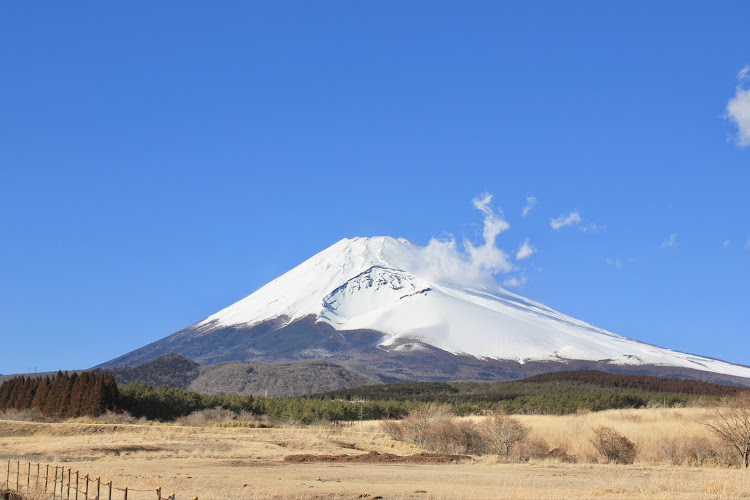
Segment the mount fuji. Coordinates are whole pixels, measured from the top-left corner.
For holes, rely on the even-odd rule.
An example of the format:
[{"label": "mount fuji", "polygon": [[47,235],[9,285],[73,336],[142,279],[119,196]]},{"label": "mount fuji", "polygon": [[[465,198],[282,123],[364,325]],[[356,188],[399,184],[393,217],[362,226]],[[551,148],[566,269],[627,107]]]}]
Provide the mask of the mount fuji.
[{"label": "mount fuji", "polygon": [[424,248],[402,239],[374,237],[343,239],[243,299],[197,323],[160,340],[100,365],[101,368],[138,365],[173,352],[207,365],[232,361],[283,362],[312,359],[333,361],[365,375],[385,381],[412,380],[505,380],[551,371],[589,368],[613,372],[685,377],[750,386],[750,367],[658,347],[609,332],[568,316],[499,287],[493,280],[472,280],[468,263],[462,280],[451,279],[439,269],[451,263],[427,261]]}]

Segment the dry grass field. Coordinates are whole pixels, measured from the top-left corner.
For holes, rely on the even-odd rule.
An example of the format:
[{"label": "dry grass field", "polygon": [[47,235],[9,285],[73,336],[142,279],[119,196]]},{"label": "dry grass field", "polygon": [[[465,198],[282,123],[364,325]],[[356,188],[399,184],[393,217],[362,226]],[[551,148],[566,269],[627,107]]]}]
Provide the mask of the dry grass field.
[{"label": "dry grass field", "polygon": [[[750,498],[750,472],[706,462],[700,467],[690,460],[696,446],[721,447],[702,423],[709,416],[704,409],[682,409],[622,410],[566,416],[522,416],[517,418],[531,429],[530,439],[541,439],[577,458],[578,463],[565,463],[549,458],[520,463],[505,463],[493,456],[466,458],[453,463],[366,463],[352,462],[290,463],[283,458],[295,454],[355,455],[371,452],[411,455],[423,450],[387,437],[376,422],[367,422],[346,428],[273,428],[269,429],[61,423],[0,422],[0,458],[63,465],[130,488],[154,490],[129,494],[129,500],[154,499],[157,486],[166,493],[177,492],[177,498],[224,499],[450,499],[454,498],[477,499],[515,498],[528,499],[633,499],[721,499]],[[601,464],[591,441],[592,429],[602,424],[612,427],[634,441],[639,451],[634,465]],[[5,465],[0,476],[4,487]]]}]

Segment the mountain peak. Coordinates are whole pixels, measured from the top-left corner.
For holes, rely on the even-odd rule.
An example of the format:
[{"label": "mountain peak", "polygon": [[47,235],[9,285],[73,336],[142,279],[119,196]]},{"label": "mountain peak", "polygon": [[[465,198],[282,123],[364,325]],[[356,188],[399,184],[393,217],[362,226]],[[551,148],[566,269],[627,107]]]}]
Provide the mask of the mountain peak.
[{"label": "mountain peak", "polygon": [[383,236],[376,237],[357,237],[350,239],[344,238],[261,288],[249,296],[202,321],[199,325],[217,324],[226,326],[239,324],[252,325],[271,319],[284,317],[291,321],[310,315],[319,316],[324,306],[324,299],[334,290],[351,279],[374,267],[393,269],[405,272],[414,267],[419,247],[406,240]]},{"label": "mountain peak", "polygon": [[[462,284],[431,277],[430,265],[446,265],[426,248],[419,247],[404,239],[380,237],[343,239],[307,260],[250,295],[200,322],[162,341],[172,349],[202,336],[208,347],[209,339],[231,334],[232,345],[248,345],[244,350],[222,354],[227,360],[271,358],[295,359],[342,356],[346,359],[353,354],[338,352],[333,345],[355,345],[368,360],[382,352],[403,353],[406,345],[413,351],[425,350],[480,360],[493,360],[523,365],[527,363],[601,363],[618,367],[661,366],[722,374],[750,379],[750,368],[650,345],[606,331],[504,290],[496,284],[472,282],[470,273]],[[327,347],[309,345],[312,331],[315,339]],[[269,348],[271,344],[283,346],[283,355]],[[191,353],[196,349],[186,344],[184,353]],[[196,352],[197,360],[206,353]],[[211,359],[223,359],[216,353]]]}]

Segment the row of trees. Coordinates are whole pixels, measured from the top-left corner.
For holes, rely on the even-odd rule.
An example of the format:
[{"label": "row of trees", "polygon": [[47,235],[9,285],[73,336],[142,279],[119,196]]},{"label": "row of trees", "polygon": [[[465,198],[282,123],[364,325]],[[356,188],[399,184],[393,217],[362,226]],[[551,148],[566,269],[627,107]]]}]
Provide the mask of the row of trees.
[{"label": "row of trees", "polygon": [[90,372],[74,373],[70,374],[59,372],[52,377],[48,376],[42,378],[18,376],[4,382],[0,387],[0,410],[13,409],[23,410],[34,409],[48,417],[63,418],[72,418],[86,415],[97,416],[107,411],[116,409],[119,398],[119,392],[113,376],[106,374],[97,374]]},{"label": "row of trees", "polygon": [[154,387],[141,383],[132,383],[120,386],[120,394],[119,407],[135,417],[143,417],[153,420],[169,421],[199,411],[210,409],[221,408],[238,413],[245,411],[255,413],[253,403],[255,399],[251,396],[229,395],[208,395],[186,390],[164,386]]},{"label": "row of trees", "polygon": [[604,388],[617,388],[638,390],[646,392],[659,392],[714,396],[735,395],[741,392],[747,392],[748,388],[720,384],[684,378],[670,378],[651,376],[615,374],[592,370],[581,370],[577,371],[559,372],[537,375],[524,380],[527,382],[541,383],[548,382],[576,382],[593,385]]}]

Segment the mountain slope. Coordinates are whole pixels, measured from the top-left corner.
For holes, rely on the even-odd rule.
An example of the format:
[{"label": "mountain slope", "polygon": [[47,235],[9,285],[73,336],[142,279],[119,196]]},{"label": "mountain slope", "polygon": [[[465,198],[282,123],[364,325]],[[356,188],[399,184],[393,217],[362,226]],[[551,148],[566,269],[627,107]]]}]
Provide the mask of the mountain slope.
[{"label": "mountain slope", "polygon": [[[246,360],[281,361],[318,358],[340,361],[366,374],[408,379],[423,377],[440,378],[439,368],[463,370],[468,377],[486,378],[478,373],[487,370],[499,380],[575,366],[638,373],[667,371],[678,375],[715,380],[717,375],[735,383],[750,378],[750,368],[645,344],[595,327],[505,290],[491,283],[455,283],[440,277],[440,266],[449,264],[429,259],[424,249],[398,238],[379,237],[341,240],[245,298],[198,323],[161,340],[104,364],[109,366],[142,363],[171,352],[183,354],[203,363]],[[438,366],[425,366],[427,358],[431,364],[440,359]]]}]

